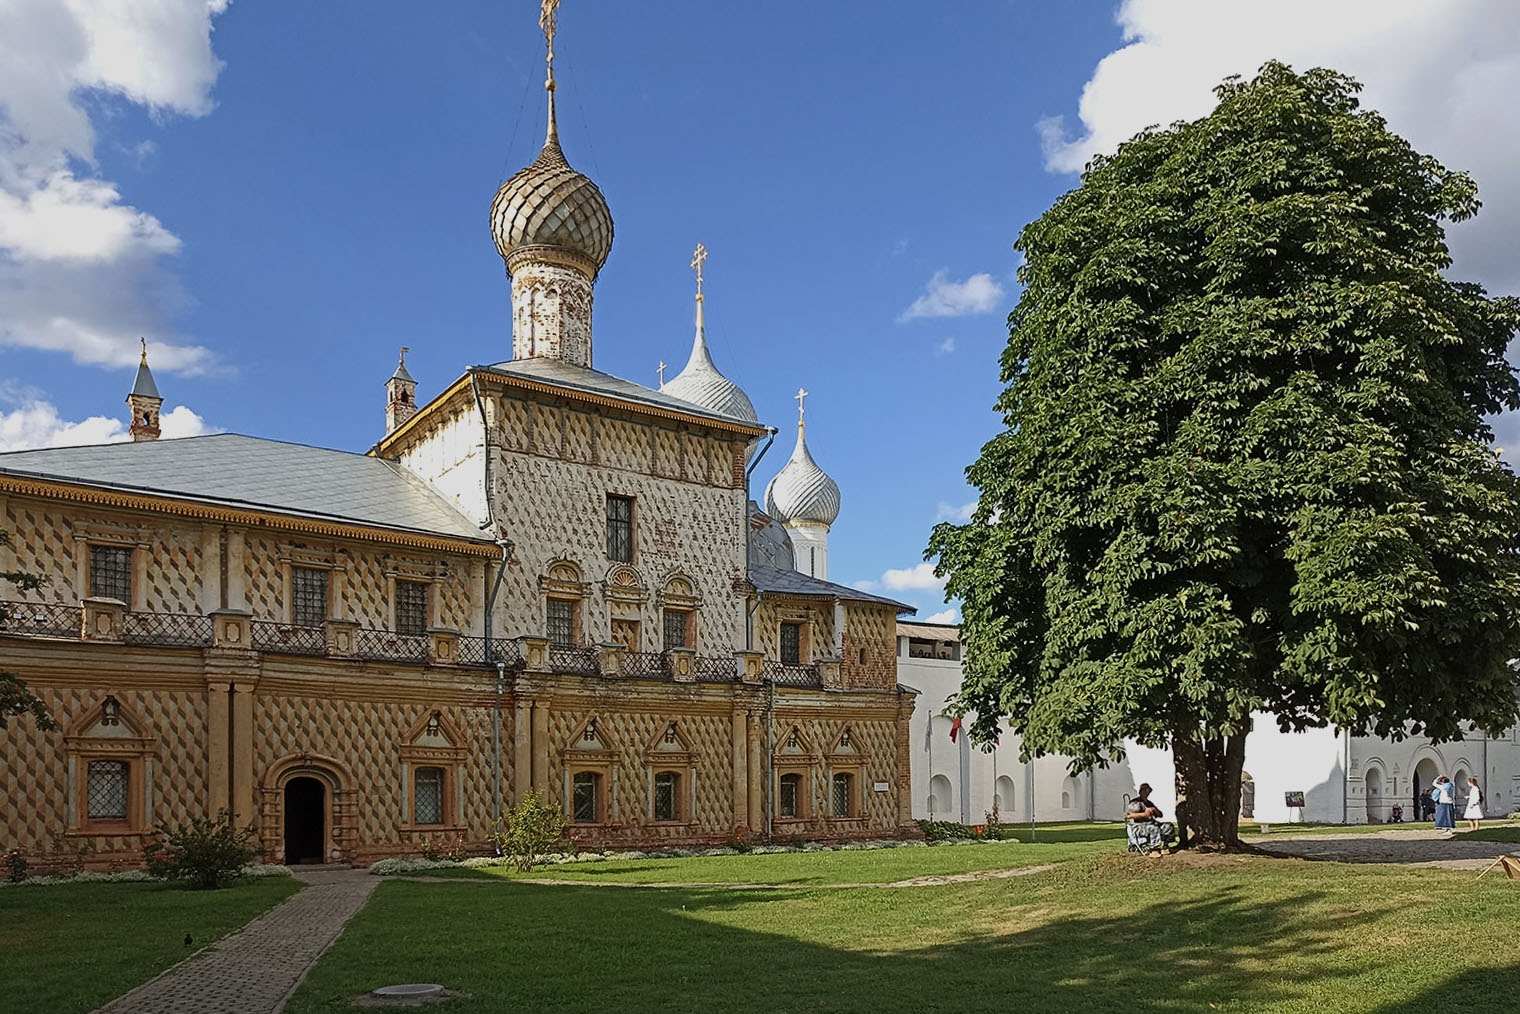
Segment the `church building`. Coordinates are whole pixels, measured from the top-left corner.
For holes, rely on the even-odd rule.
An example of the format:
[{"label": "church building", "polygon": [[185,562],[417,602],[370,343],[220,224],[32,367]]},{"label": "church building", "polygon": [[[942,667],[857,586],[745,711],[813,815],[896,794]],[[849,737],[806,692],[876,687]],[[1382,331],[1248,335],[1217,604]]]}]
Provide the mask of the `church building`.
[{"label": "church building", "polygon": [[715,367],[704,330],[699,246],[694,347],[684,371],[654,390],[594,369],[593,289],[613,245],[613,218],[598,186],[566,161],[554,116],[553,5],[548,5],[548,132],[539,157],[504,183],[490,206],[491,231],[511,282],[511,358],[470,368],[423,404],[403,358],[386,383],[385,432],[366,454],[229,434],[159,440],[160,394],[144,354],[129,398],[131,442],[0,454],[0,524],[12,537],[0,567],[44,576],[35,592],[0,587],[2,663],[43,699],[59,728],[45,732],[23,716],[0,731],[4,840],[35,859],[88,850],[93,864],[136,861],[151,830],[226,811],[257,830],[268,862],[361,862],[459,839],[479,851],[501,810],[535,789],[563,812],[581,841],[625,847],[721,842],[735,835],[845,839],[912,833],[909,734],[914,698],[897,680],[896,620],[909,606],[827,581],[827,535],[840,510],[840,491],[808,452],[800,405],[795,450],[756,506],[749,485],[777,431],[762,424],[747,396]]}]

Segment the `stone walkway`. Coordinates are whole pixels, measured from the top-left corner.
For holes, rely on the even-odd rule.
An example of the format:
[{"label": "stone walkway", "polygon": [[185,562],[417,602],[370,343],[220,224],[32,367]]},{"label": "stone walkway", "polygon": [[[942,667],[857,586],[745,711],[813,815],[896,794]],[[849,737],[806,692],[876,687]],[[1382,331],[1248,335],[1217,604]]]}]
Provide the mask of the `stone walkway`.
[{"label": "stone walkway", "polygon": [[1019,877],[1042,873],[1054,869],[1056,864],[1048,864],[956,874],[925,876],[890,882],[789,883],[719,882],[637,882],[602,880],[552,878],[452,878],[417,876],[399,876],[386,879],[433,884],[525,884],[556,887],[569,886],[639,889],[699,889],[749,891],[804,891],[819,890],[898,889],[935,886]]},{"label": "stone walkway", "polygon": [[310,967],[340,933],[346,922],[363,907],[380,878],[353,869],[296,869],[296,876],[307,885],[301,891],[237,931],[101,1008],[96,1014],[277,1014]]},{"label": "stone walkway", "polygon": [[1368,833],[1346,834],[1307,834],[1294,838],[1291,831],[1247,838],[1251,844],[1276,853],[1314,860],[1377,864],[1381,863],[1404,864],[1446,869],[1465,870],[1484,869],[1500,855],[1520,854],[1520,844],[1467,840],[1459,833],[1449,839],[1426,827]]}]

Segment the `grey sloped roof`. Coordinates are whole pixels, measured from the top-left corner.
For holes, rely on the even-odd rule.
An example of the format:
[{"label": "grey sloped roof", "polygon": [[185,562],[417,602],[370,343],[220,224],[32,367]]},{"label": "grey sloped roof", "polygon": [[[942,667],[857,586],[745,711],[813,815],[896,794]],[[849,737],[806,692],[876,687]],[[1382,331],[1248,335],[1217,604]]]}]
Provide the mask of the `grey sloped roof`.
[{"label": "grey sloped roof", "polygon": [[752,418],[724,414],[679,398],[600,371],[549,358],[536,358],[502,362],[477,369],[594,394],[598,394],[692,416],[710,418],[757,429],[762,427]]},{"label": "grey sloped roof", "polygon": [[142,396],[157,399],[161,398],[150,369],[145,361],[139,365],[135,378],[133,387],[130,392],[130,396]]},{"label": "grey sloped roof", "polygon": [[393,462],[364,455],[233,434],[219,434],[176,439],[19,451],[0,454],[0,473],[160,495],[221,505],[480,541],[490,541],[478,526],[415,476]]},{"label": "grey sloped roof", "polygon": [[848,601],[870,602],[894,607],[898,613],[916,613],[915,607],[853,588],[814,578],[794,570],[780,570],[764,566],[752,564],[749,568],[750,581],[759,591],[791,596],[835,598]]}]

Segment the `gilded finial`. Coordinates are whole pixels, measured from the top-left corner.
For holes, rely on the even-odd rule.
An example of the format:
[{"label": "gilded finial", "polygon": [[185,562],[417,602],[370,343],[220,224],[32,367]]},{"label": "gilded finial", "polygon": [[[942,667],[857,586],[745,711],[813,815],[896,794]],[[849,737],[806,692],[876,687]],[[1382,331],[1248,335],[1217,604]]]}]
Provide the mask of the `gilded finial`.
[{"label": "gilded finial", "polygon": [[147,363],[146,344],[145,338],[140,337],[141,349],[141,357],[140,364],[146,367]]},{"label": "gilded finial", "polygon": [[658,364],[659,385],[662,389],[664,385],[664,379],[663,375],[667,365],[662,359]]},{"label": "gilded finial", "polygon": [[409,352],[409,347],[403,346],[400,349],[398,368],[404,368],[405,355]]},{"label": "gilded finial", "polygon": [[794,398],[799,402],[799,431],[803,430],[804,422],[804,405],[803,400],[810,394],[804,389],[800,388]]},{"label": "gilded finial", "polygon": [[553,141],[557,142],[557,128],[554,97],[556,86],[554,75],[554,41],[557,31],[557,11],[561,0],[541,0],[541,10],[539,25],[545,36],[547,73],[545,87],[548,94],[548,122],[546,143]]},{"label": "gilded finial", "polygon": [[698,302],[703,302],[703,265],[708,256],[708,252],[704,245],[699,242],[696,247],[690,266],[696,270],[697,291],[696,298]]}]

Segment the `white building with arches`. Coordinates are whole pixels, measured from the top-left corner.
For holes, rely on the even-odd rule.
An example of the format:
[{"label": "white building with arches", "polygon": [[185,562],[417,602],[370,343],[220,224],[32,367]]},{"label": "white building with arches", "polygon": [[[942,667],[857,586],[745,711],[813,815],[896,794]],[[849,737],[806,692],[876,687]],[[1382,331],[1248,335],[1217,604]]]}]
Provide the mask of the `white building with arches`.
[{"label": "white building with arches", "polygon": [[[1045,757],[1026,765],[1019,762],[1018,736],[1007,731],[990,750],[974,746],[965,735],[950,736],[954,723],[947,706],[961,682],[961,647],[956,626],[898,621],[899,681],[920,693],[912,734],[913,817],[978,825],[986,822],[995,802],[1003,822],[1120,819],[1124,806],[1144,781],[1153,785],[1153,798],[1168,815],[1175,812],[1174,771],[1170,752],[1131,745],[1124,760],[1090,774],[1071,775],[1066,757]],[[1419,736],[1396,742],[1384,737],[1348,735],[1331,728],[1283,734],[1270,716],[1261,715],[1248,739],[1241,818],[1265,822],[1384,823],[1399,806],[1405,821],[1420,820],[1419,796],[1442,773],[1457,783],[1459,803],[1465,804],[1467,777],[1478,777],[1490,817],[1520,809],[1520,726],[1495,739],[1474,733],[1464,740],[1436,745]],[[1302,793],[1303,809],[1288,807],[1287,795]]]}]

